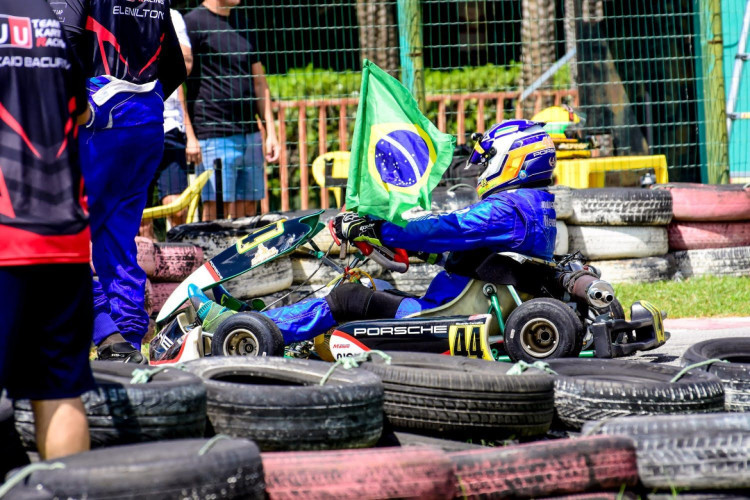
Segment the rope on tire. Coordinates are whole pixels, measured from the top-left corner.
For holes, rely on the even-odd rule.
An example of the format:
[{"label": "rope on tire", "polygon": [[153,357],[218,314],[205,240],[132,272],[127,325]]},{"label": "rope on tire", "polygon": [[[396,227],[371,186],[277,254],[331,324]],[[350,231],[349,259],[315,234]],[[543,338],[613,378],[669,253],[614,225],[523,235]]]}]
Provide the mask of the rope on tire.
[{"label": "rope on tire", "polygon": [[131,373],[132,377],[129,384],[142,384],[150,382],[152,377],[158,373],[171,368],[182,370],[185,370],[185,367],[179,363],[173,364],[165,364],[152,369],[136,369]]},{"label": "rope on tire", "polygon": [[64,469],[66,465],[61,462],[55,462],[50,464],[42,463],[38,463],[30,464],[21,469],[9,479],[4,484],[0,485],[0,498],[3,498],[7,493],[33,473],[37,471],[44,470]]},{"label": "rope on tire", "polygon": [[670,383],[675,383],[686,374],[693,369],[701,367],[706,366],[719,362],[728,363],[728,361],[718,358],[713,358],[711,359],[705,360],[685,367],[673,377],[670,381]]},{"label": "rope on tire", "polygon": [[198,456],[204,456],[207,452],[211,450],[216,443],[223,440],[231,440],[230,436],[223,434],[217,434],[208,441],[202,446],[198,452]]},{"label": "rope on tire", "polygon": [[557,372],[550,368],[548,363],[541,361],[537,361],[533,363],[528,363],[522,360],[520,360],[513,365],[506,373],[506,375],[519,375],[523,373],[530,368],[535,368],[540,370],[548,374],[557,375]]},{"label": "rope on tire", "polygon": [[370,359],[371,354],[376,354],[380,356],[384,359],[385,364],[391,365],[390,364],[392,358],[390,356],[379,350],[371,350],[371,351],[348,357],[344,357],[337,359],[331,367],[322,378],[319,384],[321,386],[325,384],[338,366],[342,366],[346,370],[358,367],[360,363],[367,361]]}]

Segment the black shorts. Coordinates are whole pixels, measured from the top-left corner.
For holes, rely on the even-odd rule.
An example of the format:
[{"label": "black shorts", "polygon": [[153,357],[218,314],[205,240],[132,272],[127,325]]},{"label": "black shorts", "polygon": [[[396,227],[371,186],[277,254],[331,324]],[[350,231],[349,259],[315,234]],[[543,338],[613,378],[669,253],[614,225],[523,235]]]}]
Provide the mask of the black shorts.
[{"label": "black shorts", "polygon": [[[179,195],[188,188],[188,173],[185,153],[186,143],[185,135],[176,129],[168,131],[165,135],[165,140],[164,151],[162,159],[155,175],[155,183],[158,190],[158,196],[160,200],[169,195]],[[150,195],[148,198],[149,206],[153,196],[152,194],[154,187],[153,183],[150,189]]]},{"label": "black shorts", "polygon": [[58,399],[75,397],[95,387],[89,359],[93,330],[93,305],[91,272],[88,264],[50,264],[45,265],[0,267],[0,383],[0,389],[6,387],[10,398],[39,400]]}]

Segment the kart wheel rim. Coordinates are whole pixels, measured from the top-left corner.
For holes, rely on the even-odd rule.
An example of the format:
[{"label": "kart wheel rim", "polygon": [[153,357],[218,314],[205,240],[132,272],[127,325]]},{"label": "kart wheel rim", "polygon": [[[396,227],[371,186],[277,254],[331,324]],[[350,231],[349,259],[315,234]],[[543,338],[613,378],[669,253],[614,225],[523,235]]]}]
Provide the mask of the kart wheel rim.
[{"label": "kart wheel rim", "polygon": [[520,337],[522,349],[529,355],[536,358],[545,358],[554,352],[558,345],[559,341],[559,332],[553,323],[546,319],[540,318],[536,318],[527,322],[522,328]]},{"label": "kart wheel rim", "polygon": [[257,356],[259,349],[259,342],[254,333],[246,329],[236,329],[224,340],[223,351],[227,356]]}]

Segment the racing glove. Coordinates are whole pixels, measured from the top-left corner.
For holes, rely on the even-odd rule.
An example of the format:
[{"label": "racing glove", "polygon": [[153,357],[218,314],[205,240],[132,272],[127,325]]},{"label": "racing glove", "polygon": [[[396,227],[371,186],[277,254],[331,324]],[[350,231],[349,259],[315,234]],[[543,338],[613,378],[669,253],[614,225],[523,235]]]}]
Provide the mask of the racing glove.
[{"label": "racing glove", "polygon": [[379,220],[371,220],[361,216],[353,212],[343,212],[336,215],[333,225],[337,238],[352,242],[365,242],[375,246],[384,246],[380,240],[381,234],[380,229],[382,225],[383,221]]}]

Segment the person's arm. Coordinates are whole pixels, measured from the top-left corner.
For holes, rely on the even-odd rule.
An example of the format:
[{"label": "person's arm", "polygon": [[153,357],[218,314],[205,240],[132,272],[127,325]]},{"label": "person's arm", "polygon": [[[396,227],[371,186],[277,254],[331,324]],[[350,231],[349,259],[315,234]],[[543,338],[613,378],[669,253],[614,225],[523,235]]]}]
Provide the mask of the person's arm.
[{"label": "person's arm", "polygon": [[267,162],[273,162],[277,161],[280,155],[280,145],[276,134],[275,123],[271,102],[270,91],[261,62],[254,62],[251,67],[255,95],[257,99],[259,113],[264,123],[266,132],[265,149],[265,154]]},{"label": "person's arm", "polygon": [[[87,38],[85,26],[89,10],[89,5],[87,0],[66,0],[55,3],[55,10],[58,18],[62,24],[66,39],[69,52],[80,61],[85,64],[89,63],[89,49],[86,38]],[[88,66],[83,66],[82,71],[87,74],[88,70]]]},{"label": "person's arm", "polygon": [[181,85],[178,89],[178,96],[183,108],[183,112],[186,138],[186,161],[197,165],[202,163],[202,153],[201,148],[193,128],[191,120],[188,113],[187,104],[184,90]]},{"label": "person's arm", "polygon": [[161,51],[158,61],[157,77],[161,83],[165,96],[169,96],[185,81],[187,74],[186,68],[181,49],[171,18],[169,17],[165,20],[164,27],[164,38],[161,44]]},{"label": "person's arm", "polygon": [[385,221],[381,227],[381,241],[388,246],[410,250],[437,253],[485,248],[489,246],[499,247],[505,246],[510,250],[525,237],[525,222],[514,207],[501,201],[483,201],[461,210],[445,214],[435,215],[412,221],[403,228]]}]

